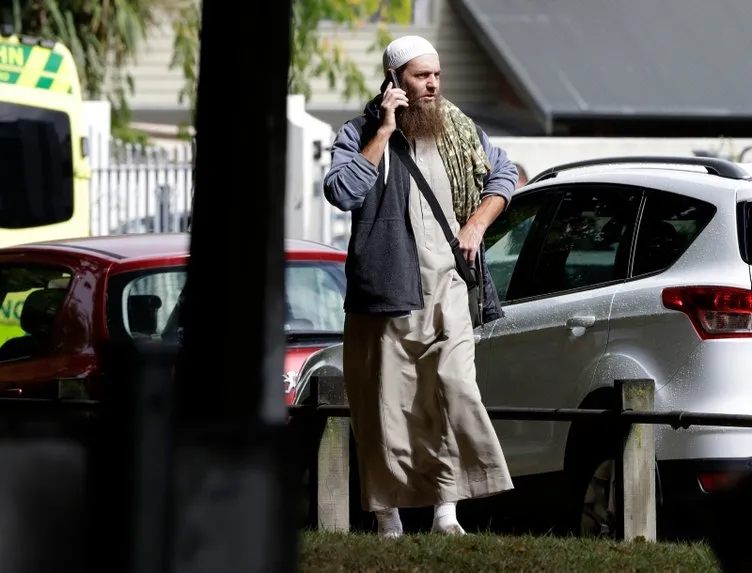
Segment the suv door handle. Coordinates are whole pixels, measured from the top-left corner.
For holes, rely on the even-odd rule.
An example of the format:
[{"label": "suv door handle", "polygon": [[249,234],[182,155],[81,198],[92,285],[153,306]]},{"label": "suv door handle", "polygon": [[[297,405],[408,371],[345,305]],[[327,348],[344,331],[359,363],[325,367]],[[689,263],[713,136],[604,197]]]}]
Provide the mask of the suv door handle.
[{"label": "suv door handle", "polygon": [[588,328],[594,326],[595,322],[595,316],[576,316],[569,318],[566,322],[566,326],[569,328],[573,328],[577,327]]}]

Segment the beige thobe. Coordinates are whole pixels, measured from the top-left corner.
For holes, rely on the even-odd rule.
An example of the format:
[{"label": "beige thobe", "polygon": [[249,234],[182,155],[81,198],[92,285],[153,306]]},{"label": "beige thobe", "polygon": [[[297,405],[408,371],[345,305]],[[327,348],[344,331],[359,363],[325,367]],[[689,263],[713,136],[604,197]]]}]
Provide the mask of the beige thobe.
[{"label": "beige thobe", "polygon": [[[482,403],[476,379],[475,348],[465,283],[456,271],[452,251],[422,193],[412,180],[409,201],[409,212],[417,246],[425,307],[402,317],[347,314],[344,331],[343,368],[357,446],[363,509],[370,511],[394,507],[418,507],[491,495],[512,489],[512,481],[495,431]],[[455,233],[460,229],[453,212],[450,183],[434,140],[418,140],[414,152],[416,162],[434,191]]]}]

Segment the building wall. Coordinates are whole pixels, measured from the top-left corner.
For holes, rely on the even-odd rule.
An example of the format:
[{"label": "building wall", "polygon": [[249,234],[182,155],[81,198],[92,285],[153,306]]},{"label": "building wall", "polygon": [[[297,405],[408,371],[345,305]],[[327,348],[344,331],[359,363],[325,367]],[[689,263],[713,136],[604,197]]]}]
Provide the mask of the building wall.
[{"label": "building wall", "polygon": [[[422,35],[435,45],[441,57],[442,69],[442,87],[445,97],[459,104],[490,105],[498,101],[499,87],[499,73],[458,17],[448,0],[413,0],[418,5],[424,6],[416,23],[409,26],[390,26],[389,31],[393,38],[408,34]],[[161,117],[170,119],[183,116],[187,106],[178,102],[178,95],[183,85],[181,69],[170,69],[174,37],[170,20],[166,18],[152,32],[138,56],[137,62],[128,69],[134,78],[135,92],[129,99],[137,121],[153,122]],[[376,40],[376,24],[368,24],[354,31],[326,22],[321,24],[321,36],[333,42],[338,42],[363,73],[369,88],[376,93],[383,79],[380,50],[368,52]],[[331,89],[326,79],[318,78],[312,82],[312,96],[308,103],[309,109],[361,109],[364,102],[359,100],[345,100],[338,89]],[[145,116],[143,110],[151,110]]]},{"label": "building wall", "polygon": [[[442,89],[445,97],[459,104],[470,104],[485,105],[492,104],[498,100],[498,73],[495,67],[472,37],[450,4],[449,0],[428,0],[428,21],[408,26],[389,26],[389,32],[393,38],[409,34],[415,34],[423,36],[433,43],[440,54],[442,69]],[[376,94],[383,80],[380,50],[368,52],[376,39],[376,25],[367,25],[353,31],[322,23],[321,35],[332,42],[339,42],[348,56],[353,60],[364,75],[369,88]],[[310,109],[360,108],[364,102],[356,100],[345,101],[338,90],[330,88],[327,80],[320,78],[312,83],[312,96],[308,103]]]},{"label": "building wall", "polygon": [[139,53],[135,65],[130,66],[128,71],[132,74],[134,81],[134,93],[130,98],[129,103],[134,110],[146,109],[187,109],[187,103],[178,104],[178,95],[184,84],[182,72],[179,68],[170,69],[170,63],[172,58],[174,35],[171,22],[165,17],[157,27],[153,29]]}]

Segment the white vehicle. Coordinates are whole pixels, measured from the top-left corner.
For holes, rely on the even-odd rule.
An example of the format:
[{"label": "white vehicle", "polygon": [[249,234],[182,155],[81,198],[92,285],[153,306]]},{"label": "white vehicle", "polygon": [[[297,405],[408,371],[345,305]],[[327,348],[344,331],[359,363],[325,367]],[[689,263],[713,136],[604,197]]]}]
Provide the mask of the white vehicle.
[{"label": "white vehicle", "polygon": [[[618,404],[613,382],[619,379],[650,378],[656,382],[656,410],[740,414],[752,414],[752,178],[742,166],[721,159],[698,157],[631,157],[594,160],[559,166],[543,172],[515,194],[508,209],[486,233],[487,260],[503,305],[504,317],[476,328],[478,381],[486,406],[560,408],[612,408]],[[524,421],[499,421],[494,423],[516,483],[525,477],[552,478],[558,486],[546,489],[563,501],[561,517],[580,534],[608,534],[614,531],[612,494],[613,464],[620,441],[615,429],[583,423]],[[696,504],[740,473],[752,470],[752,429],[709,427],[675,430],[667,426],[656,426],[658,521],[694,533],[702,520]]]}]

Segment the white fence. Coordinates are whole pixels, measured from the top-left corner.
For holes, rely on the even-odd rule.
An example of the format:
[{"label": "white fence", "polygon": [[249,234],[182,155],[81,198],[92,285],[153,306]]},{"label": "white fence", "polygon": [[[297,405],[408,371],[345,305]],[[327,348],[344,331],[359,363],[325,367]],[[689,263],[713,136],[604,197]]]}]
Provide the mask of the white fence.
[{"label": "white fence", "polygon": [[[192,204],[194,151],[190,143],[171,143],[168,147],[125,144],[109,137],[110,114],[106,102],[88,102],[92,175],[91,184],[91,235],[102,235],[186,231],[189,225]],[[334,135],[332,127],[306,113],[304,97],[291,94],[288,98],[288,143],[285,220],[285,235],[292,238],[307,239],[346,249],[349,238],[350,214],[337,211],[323,198],[322,179],[329,167],[330,146]]]},{"label": "white fence", "polygon": [[168,148],[128,144],[93,134],[91,144],[92,148],[91,209],[91,235],[108,235],[134,233],[186,231],[190,220],[192,191],[193,187],[192,148],[191,143],[179,143]]},{"label": "white fence", "polygon": [[[190,220],[193,185],[193,149],[190,143],[176,144],[169,149],[153,146],[126,144],[110,138],[92,135],[91,235],[106,235],[187,231]],[[293,188],[297,187],[298,197],[293,196],[287,199],[294,206],[288,207],[287,235],[321,242],[343,249],[347,248],[350,230],[350,214],[341,212],[330,205],[323,197],[322,180],[329,167],[329,148],[323,147],[307,158],[302,152],[298,162],[310,161],[311,188],[292,178]],[[296,210],[295,206],[307,201],[308,209]],[[289,169],[301,168],[291,165]]]}]

